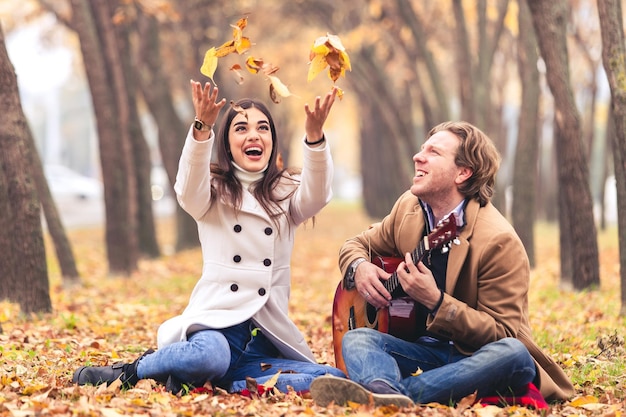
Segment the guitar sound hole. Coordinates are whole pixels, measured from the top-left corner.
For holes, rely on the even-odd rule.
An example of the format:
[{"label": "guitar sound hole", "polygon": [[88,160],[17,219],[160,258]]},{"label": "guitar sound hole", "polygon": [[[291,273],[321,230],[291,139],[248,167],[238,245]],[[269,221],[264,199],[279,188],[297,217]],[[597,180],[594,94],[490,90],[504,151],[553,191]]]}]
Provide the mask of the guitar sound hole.
[{"label": "guitar sound hole", "polygon": [[367,319],[369,324],[374,324],[377,318],[377,309],[373,306],[367,302],[366,307],[366,313]]}]

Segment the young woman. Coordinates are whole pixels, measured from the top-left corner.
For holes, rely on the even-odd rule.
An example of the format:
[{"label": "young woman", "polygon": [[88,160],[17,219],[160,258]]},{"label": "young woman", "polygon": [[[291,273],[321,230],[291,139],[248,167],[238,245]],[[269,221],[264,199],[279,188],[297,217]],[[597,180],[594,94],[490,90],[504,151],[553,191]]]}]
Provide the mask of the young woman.
[{"label": "young woman", "polygon": [[[330,200],[333,167],[330,151],[324,135],[323,126],[336,97],[336,90],[329,92],[323,99],[317,98],[313,107],[306,106],[303,170],[298,175],[278,168],[278,144],[274,122],[266,106],[255,100],[245,99],[231,105],[222,120],[218,136],[213,133],[213,126],[226,103],[225,99],[218,100],[218,88],[192,81],[191,86],[196,119],[186,138],[174,187],[179,203],[197,222],[203,257],[203,272],[183,313],[166,321],[158,328],[158,351],[149,351],[131,363],[100,367],[81,367],[74,374],[73,381],[79,384],[109,383],[119,378],[128,387],[140,380],[148,378],[165,383],[169,391],[178,392],[182,385],[199,386],[208,381],[234,393],[246,388],[246,377],[252,377],[260,384],[279,374],[275,387],[284,392],[290,388],[299,392],[308,390],[310,382],[317,376],[327,373],[343,377],[341,370],[317,363],[303,336],[288,316],[288,304],[290,292],[290,263],[296,227],[319,212]],[[214,148],[217,154],[216,163],[211,163]]]}]

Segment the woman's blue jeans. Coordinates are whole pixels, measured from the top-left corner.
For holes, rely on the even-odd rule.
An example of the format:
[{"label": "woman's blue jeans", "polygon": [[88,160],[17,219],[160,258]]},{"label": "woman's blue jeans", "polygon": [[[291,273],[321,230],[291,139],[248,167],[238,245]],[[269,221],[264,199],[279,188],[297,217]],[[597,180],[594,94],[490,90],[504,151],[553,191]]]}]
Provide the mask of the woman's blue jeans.
[{"label": "woman's blue jeans", "polygon": [[532,357],[524,345],[515,338],[506,338],[487,344],[470,356],[463,355],[449,342],[431,340],[427,341],[409,342],[369,328],[358,328],[344,334],[342,351],[349,377],[356,382],[367,384],[378,380],[386,383],[418,403],[440,402],[444,404],[457,401],[477,391],[479,397],[490,395],[510,395],[535,379],[536,369]]},{"label": "woman's blue jeans", "polygon": [[307,391],[312,380],[318,376],[328,374],[344,377],[343,372],[333,367],[309,362],[281,358],[278,350],[263,334],[259,328],[254,331],[255,325],[249,320],[243,323],[225,329],[197,331],[189,336],[188,340],[172,344],[142,358],[137,365],[137,374],[140,379],[148,378],[163,382],[167,380],[170,375],[183,383],[200,386],[209,381],[231,392],[239,392],[246,388],[246,377],[254,378],[261,385],[281,371],[275,387],[285,393],[290,387],[297,392]]}]

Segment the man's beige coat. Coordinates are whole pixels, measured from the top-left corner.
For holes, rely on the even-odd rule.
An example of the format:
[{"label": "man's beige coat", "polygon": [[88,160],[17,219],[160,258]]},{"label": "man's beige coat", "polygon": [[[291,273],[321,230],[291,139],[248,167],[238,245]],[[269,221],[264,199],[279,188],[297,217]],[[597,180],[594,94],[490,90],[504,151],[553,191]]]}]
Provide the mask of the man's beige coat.
[{"label": "man's beige coat", "polygon": [[[521,241],[511,225],[491,203],[482,208],[476,200],[470,200],[465,209],[465,225],[460,231],[458,245],[452,245],[448,260],[445,295],[441,306],[434,317],[428,316],[427,330],[442,338],[452,340],[460,351],[469,354],[486,344],[507,337],[515,337],[524,343],[536,362],[538,373],[536,384],[545,398],[549,400],[562,400],[571,397],[574,392],[573,386],[561,368],[537,346],[532,337],[528,317],[528,297],[530,270],[527,255]],[[407,190],[397,201],[389,215],[366,231],[345,243],[340,252],[339,266],[344,276],[350,263],[360,257],[380,256],[401,256],[417,247],[424,232],[425,218],[417,197]]]}]

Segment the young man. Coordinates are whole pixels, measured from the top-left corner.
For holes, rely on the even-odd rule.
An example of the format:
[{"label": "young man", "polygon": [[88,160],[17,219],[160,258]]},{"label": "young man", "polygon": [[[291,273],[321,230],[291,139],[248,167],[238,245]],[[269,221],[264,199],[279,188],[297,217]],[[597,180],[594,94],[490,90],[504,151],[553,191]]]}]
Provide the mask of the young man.
[{"label": "young man", "polygon": [[[341,405],[348,401],[368,403],[371,397],[376,405],[391,404],[402,406],[430,402],[451,403],[477,391],[478,398],[489,395],[509,396],[521,393],[532,382],[547,400],[563,400],[574,394],[573,386],[560,367],[539,349],[532,338],[528,318],[529,263],[524,247],[511,225],[491,203],[500,157],[491,140],[477,128],[465,122],[445,122],[433,128],[420,151],[413,156],[415,174],[411,188],[398,199],[391,211],[383,220],[345,243],[341,248],[339,262],[346,288],[355,288],[374,308],[388,307],[392,297],[383,284],[391,275],[369,261],[373,255],[404,257],[396,272],[401,287],[416,303],[416,340],[407,341],[367,327],[350,330],[343,336],[342,353],[350,380],[329,376],[317,377],[311,385],[311,394],[318,405],[326,405],[332,402]],[[416,263],[410,254],[441,221],[452,213],[457,224],[458,238],[447,250],[434,249]]]}]

